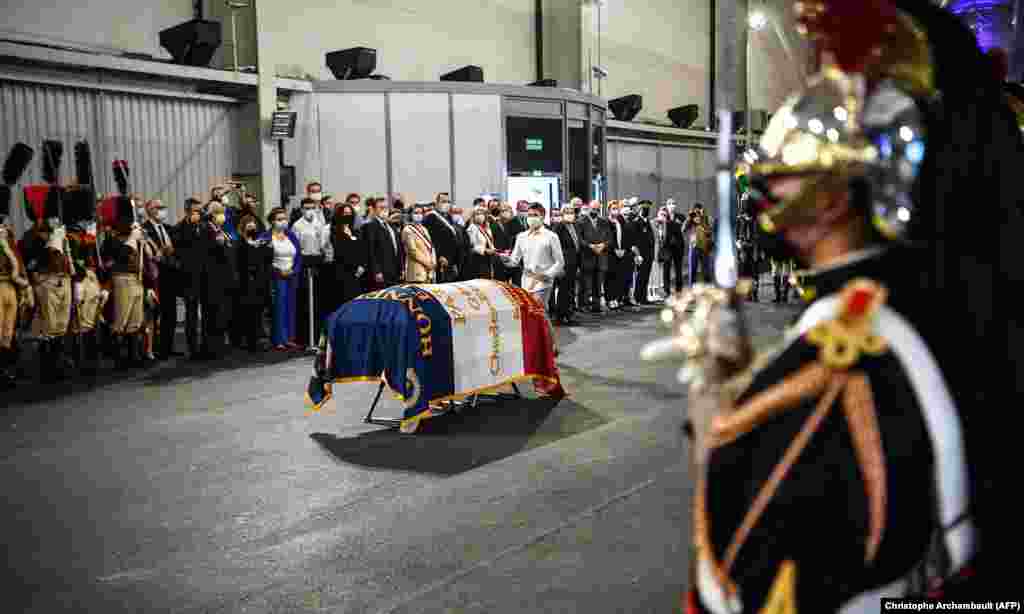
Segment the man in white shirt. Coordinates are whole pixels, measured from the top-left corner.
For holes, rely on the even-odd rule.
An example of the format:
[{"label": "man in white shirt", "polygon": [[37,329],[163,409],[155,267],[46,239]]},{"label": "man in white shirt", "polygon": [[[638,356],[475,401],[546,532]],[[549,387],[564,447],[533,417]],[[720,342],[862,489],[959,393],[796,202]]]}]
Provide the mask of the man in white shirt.
[{"label": "man in white shirt", "polygon": [[313,307],[314,337],[319,323],[322,303],[321,299],[322,293],[319,274],[324,260],[325,247],[329,241],[328,227],[318,215],[322,216],[320,204],[315,199],[307,198],[302,201],[302,215],[290,228],[298,240],[302,254],[302,268],[297,299],[297,336],[301,343],[307,347],[315,347],[316,339],[309,339],[310,332],[309,328],[310,308],[309,299],[311,282],[313,289]]},{"label": "man in white shirt", "polygon": [[528,208],[527,219],[528,230],[517,235],[515,245],[510,255],[501,259],[510,267],[522,266],[522,288],[534,295],[544,308],[546,312],[555,279],[564,273],[565,262],[560,241],[556,234],[544,227],[545,209],[541,204],[533,204]]}]

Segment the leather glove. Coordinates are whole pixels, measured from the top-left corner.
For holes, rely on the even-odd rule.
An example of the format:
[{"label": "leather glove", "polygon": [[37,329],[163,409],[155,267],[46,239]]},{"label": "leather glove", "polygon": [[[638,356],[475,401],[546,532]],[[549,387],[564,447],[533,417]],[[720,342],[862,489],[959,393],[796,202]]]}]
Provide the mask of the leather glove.
[{"label": "leather glove", "polygon": [[634,260],[635,264],[639,266],[643,264],[644,260],[642,256],[636,256]]},{"label": "leather glove", "polygon": [[365,272],[366,271],[364,267],[362,266],[358,266],[354,276],[357,278],[361,278]]}]

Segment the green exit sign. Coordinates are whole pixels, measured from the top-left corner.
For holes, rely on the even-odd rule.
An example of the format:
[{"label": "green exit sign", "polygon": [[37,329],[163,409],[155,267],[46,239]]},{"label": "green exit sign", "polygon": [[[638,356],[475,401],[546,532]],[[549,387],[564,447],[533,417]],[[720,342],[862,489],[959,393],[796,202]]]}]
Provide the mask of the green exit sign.
[{"label": "green exit sign", "polygon": [[534,139],[526,138],[526,151],[543,151],[543,139]]}]

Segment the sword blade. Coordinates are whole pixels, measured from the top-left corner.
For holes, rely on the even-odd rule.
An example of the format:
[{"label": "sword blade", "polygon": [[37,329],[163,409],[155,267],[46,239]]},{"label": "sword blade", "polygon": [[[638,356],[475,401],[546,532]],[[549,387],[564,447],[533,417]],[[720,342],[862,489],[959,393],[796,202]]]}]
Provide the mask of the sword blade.
[{"label": "sword blade", "polygon": [[718,164],[717,179],[719,216],[714,258],[714,273],[716,284],[720,287],[733,290],[738,282],[738,269],[733,222],[735,218],[733,186],[733,160],[732,111],[722,110],[718,112],[720,131],[718,137]]}]

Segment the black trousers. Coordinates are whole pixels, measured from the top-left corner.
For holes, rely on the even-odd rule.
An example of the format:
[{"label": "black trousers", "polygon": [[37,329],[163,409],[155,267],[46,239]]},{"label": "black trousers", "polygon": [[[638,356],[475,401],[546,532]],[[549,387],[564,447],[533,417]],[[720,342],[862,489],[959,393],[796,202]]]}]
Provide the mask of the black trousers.
[{"label": "black trousers", "polygon": [[177,299],[181,294],[180,281],[178,271],[174,269],[160,269],[158,282],[160,302],[159,313],[160,322],[158,354],[169,355],[173,352],[177,323]]},{"label": "black trousers", "polygon": [[564,276],[558,279],[556,283],[556,303],[552,312],[556,317],[566,319],[572,315],[573,311],[573,302],[576,292],[577,272],[567,270]]},{"label": "black trousers", "polygon": [[196,354],[199,350],[200,329],[199,316],[200,301],[198,297],[184,297],[185,307],[185,335],[190,354]]},{"label": "black trousers", "polygon": [[643,303],[648,301],[648,289],[651,272],[653,264],[653,259],[651,254],[643,254],[644,262],[638,266],[636,285],[634,291],[634,301],[638,303]]},{"label": "black trousers", "polygon": [[225,302],[213,301],[203,301],[202,306],[202,324],[203,334],[201,352],[211,354],[215,357],[219,357],[225,354],[227,349],[226,340],[227,327],[221,324],[225,316],[224,312],[231,310],[230,298],[225,298]]},{"label": "black trousers", "polygon": [[632,254],[627,253],[625,257],[618,260],[615,264],[615,275],[613,293],[614,299],[622,303],[630,298],[630,291],[632,284],[634,265],[632,258]]},{"label": "black trousers", "polygon": [[585,304],[594,309],[600,309],[600,299],[605,286],[605,281],[606,273],[595,267],[594,269],[584,270],[581,278],[582,284],[581,306]]},{"label": "black trousers", "polygon": [[[317,262],[313,262],[307,265],[305,260],[298,285],[296,305],[296,336],[299,343],[308,347],[316,344],[320,331],[320,326],[323,310],[323,287],[321,272],[321,265]],[[310,289],[310,273],[312,273],[313,295],[313,339],[309,339],[310,309],[309,297]]]},{"label": "black trousers", "polygon": [[674,267],[675,273],[675,282],[674,287],[676,292],[681,292],[683,288],[684,271],[683,270],[683,254],[682,250],[669,250],[669,260],[663,263],[663,285],[666,293],[671,291],[670,280],[670,272]]}]

